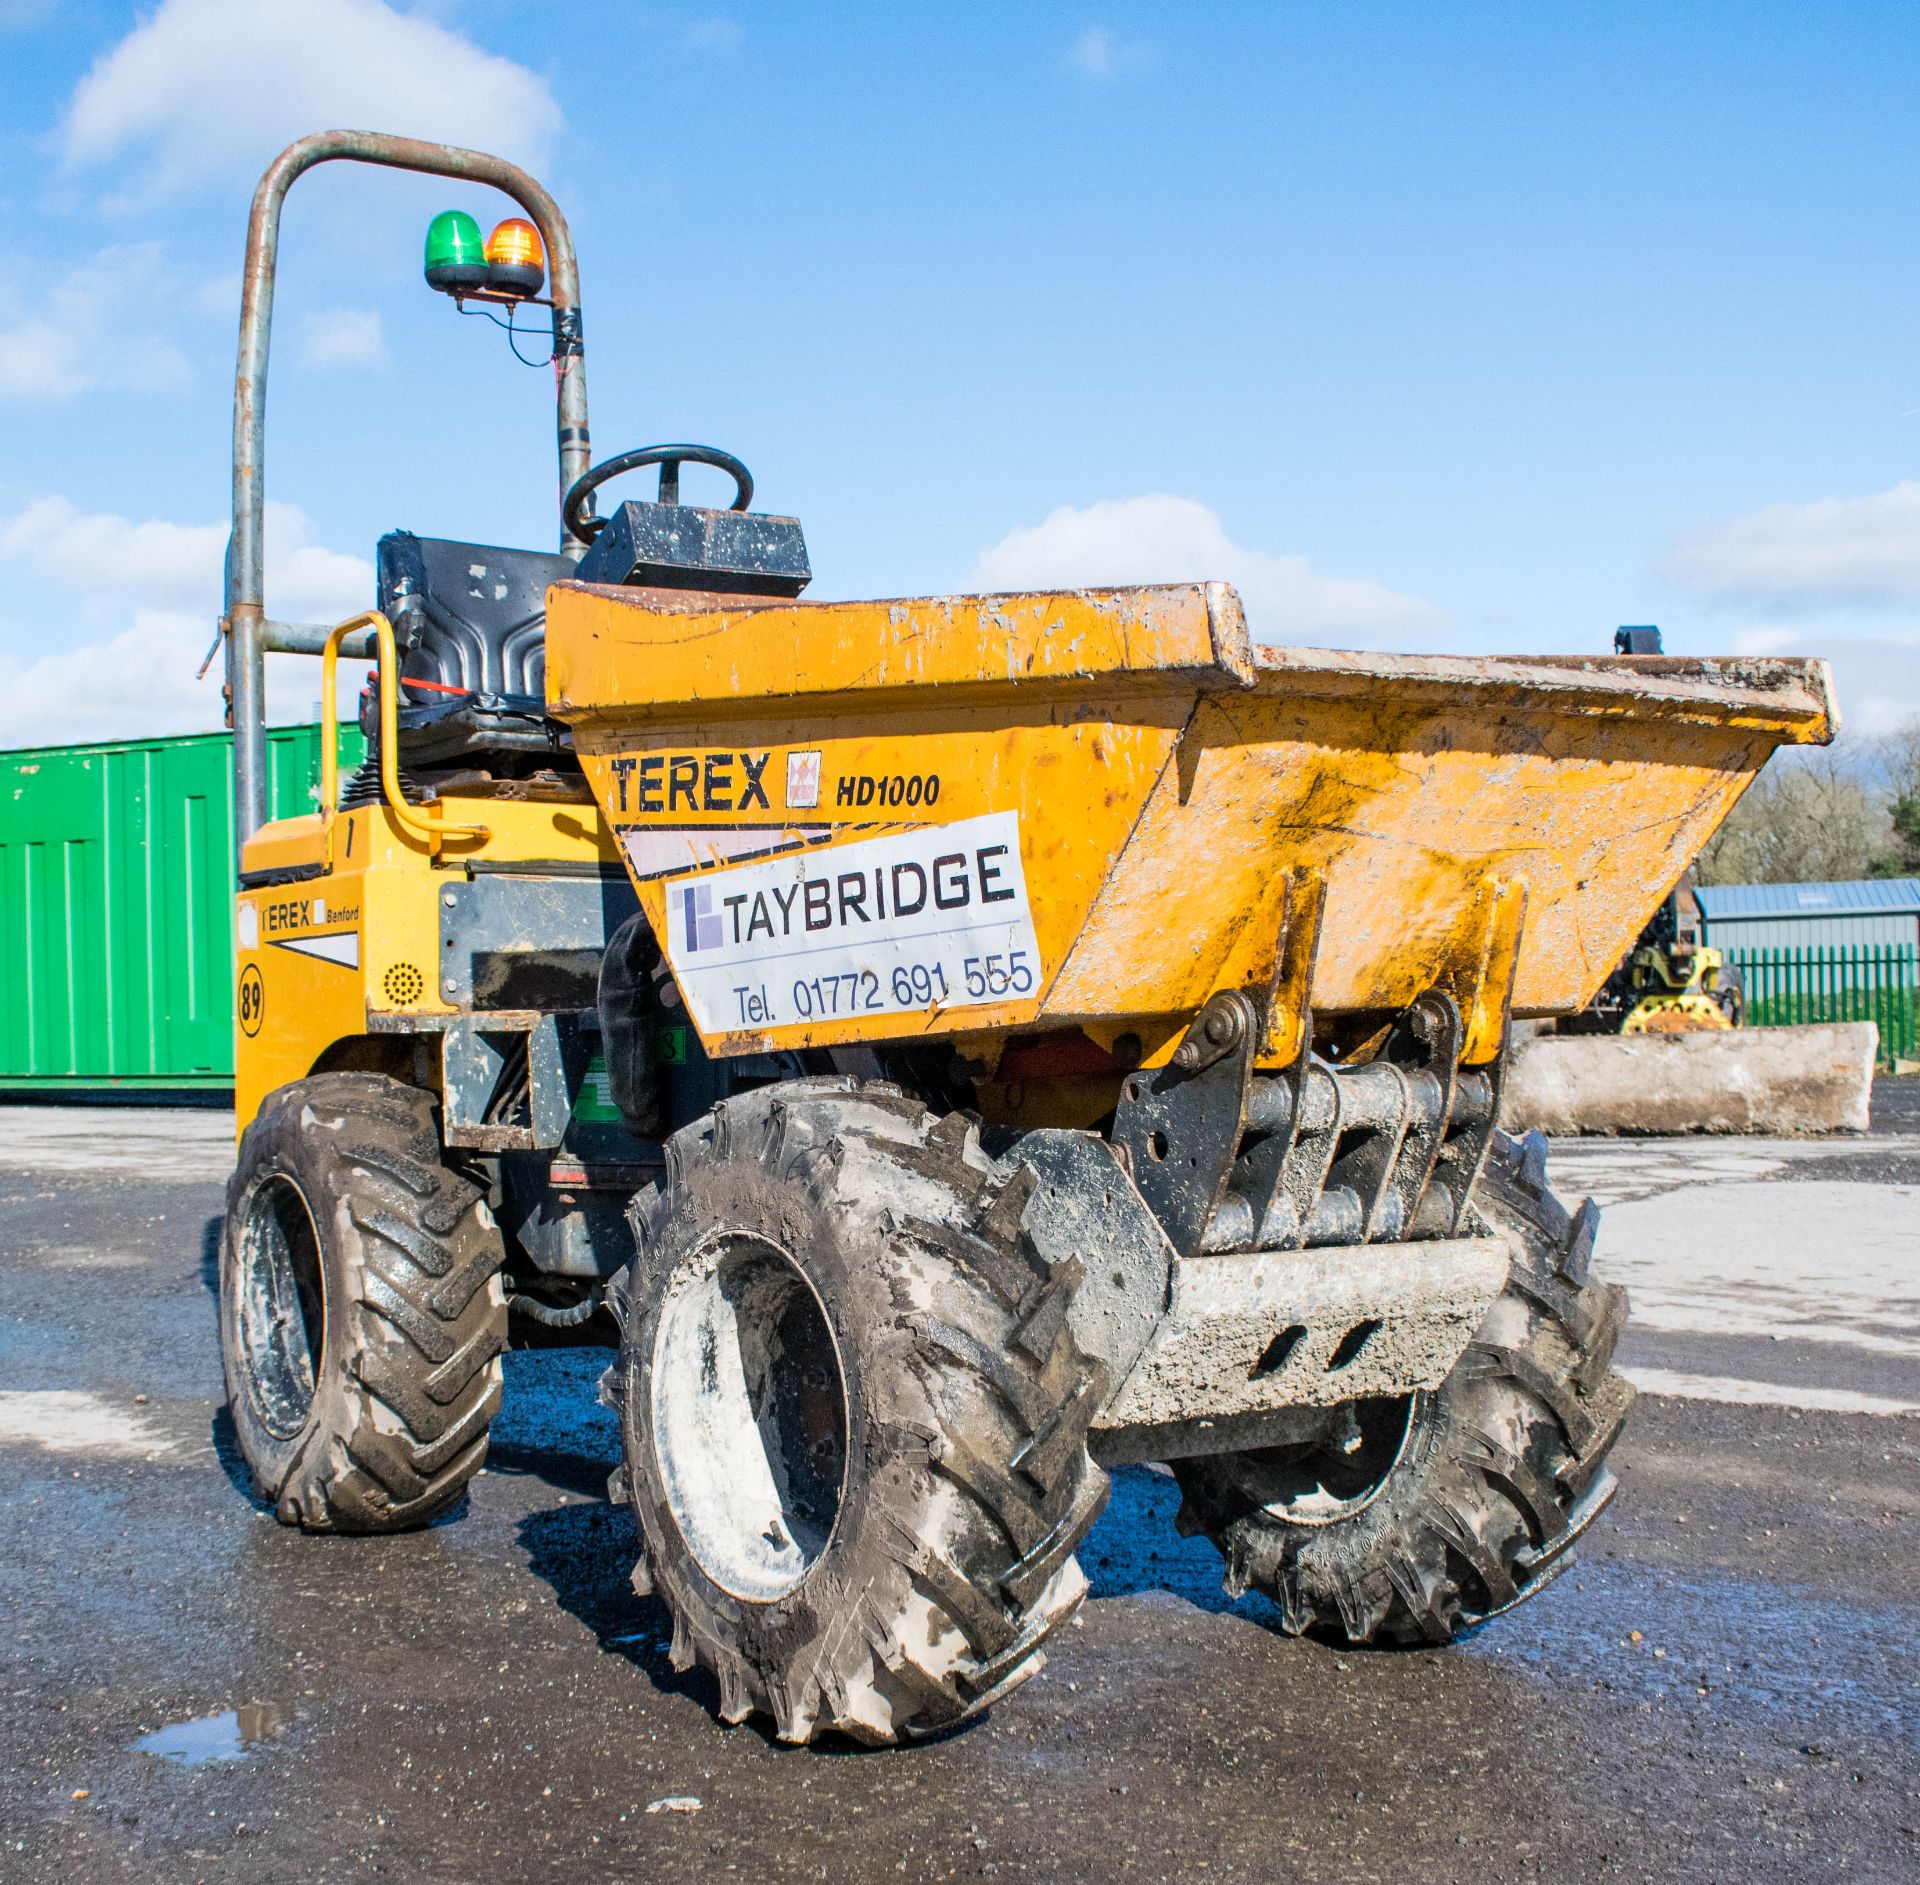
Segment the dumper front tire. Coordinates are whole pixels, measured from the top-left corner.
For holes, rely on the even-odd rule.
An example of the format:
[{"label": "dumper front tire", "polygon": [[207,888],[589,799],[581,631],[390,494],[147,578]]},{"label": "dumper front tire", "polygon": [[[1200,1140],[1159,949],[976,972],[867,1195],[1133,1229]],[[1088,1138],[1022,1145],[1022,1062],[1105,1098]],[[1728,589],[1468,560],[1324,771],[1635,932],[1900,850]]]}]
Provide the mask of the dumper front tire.
[{"label": "dumper front tire", "polygon": [[1626,1312],[1625,1292],[1587,1274],[1598,1215],[1591,1203],[1570,1216],[1545,1185],[1544,1141],[1497,1135],[1473,1203],[1484,1226],[1507,1240],[1512,1252],[1509,1283],[1451,1374],[1434,1390],[1404,1400],[1357,1404],[1330,1444],[1196,1458],[1172,1463],[1183,1497],[1179,1528],[1211,1537],[1226,1559],[1226,1588],[1237,1595],[1252,1587],[1275,1599],[1288,1632],[1325,1631],[1354,1643],[1443,1641],[1533,1595],[1569,1564],[1569,1550],[1611,1495],[1615,1481],[1604,1463],[1633,1399],[1633,1389],[1610,1365]]},{"label": "dumper front tire", "polygon": [[384,1076],[335,1072],[295,1082],[270,1094],[243,1137],[229,1193],[220,1264],[220,1330],[229,1404],[238,1442],[260,1494],[284,1523],[322,1532],[392,1532],[424,1524],[452,1506],[485,1457],[490,1422],[499,1405],[506,1320],[501,1237],[478,1186],[445,1165],[431,1096]]},{"label": "dumper front tire", "polygon": [[666,1180],[635,1202],[636,1260],[623,1284],[625,1343],[613,1378],[625,1443],[624,1491],[634,1507],[644,1550],[635,1586],[659,1593],[673,1614],[673,1665],[712,1670],[726,1721],[769,1715],[781,1740],[803,1744],[833,1730],[874,1746],[942,1731],[984,1708],[1040,1669],[1046,1637],[1076,1610],[1087,1587],[1073,1553],[1105,1503],[1108,1483],[1085,1446],[1106,1372],[1081,1352],[1064,1320],[1082,1273],[1077,1260],[1049,1267],[1020,1230],[1033,1172],[987,1158],[963,1115],[938,1118],[891,1087],[825,1080],[784,1083],[730,1099],[668,1141]]}]

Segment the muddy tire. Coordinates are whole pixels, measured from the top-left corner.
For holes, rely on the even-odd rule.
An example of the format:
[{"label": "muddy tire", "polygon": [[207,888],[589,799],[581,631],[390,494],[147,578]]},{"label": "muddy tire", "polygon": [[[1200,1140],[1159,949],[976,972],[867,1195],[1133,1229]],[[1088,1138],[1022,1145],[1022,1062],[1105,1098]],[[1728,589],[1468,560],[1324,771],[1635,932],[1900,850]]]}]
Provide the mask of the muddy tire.
[{"label": "muddy tire", "polygon": [[1182,1491],[1181,1530],[1208,1535],[1225,1556],[1228,1591],[1260,1590],[1278,1602],[1287,1631],[1325,1630],[1354,1643],[1442,1641],[1532,1595],[1568,1565],[1570,1548],[1614,1491],[1606,1460],[1635,1392],[1610,1366],[1627,1307],[1624,1290],[1587,1275],[1598,1214],[1589,1202],[1571,1217],[1545,1186],[1545,1142],[1497,1136],[1473,1202],[1481,1221],[1513,1249],[1510,1281],[1455,1369],[1437,1389],[1402,1400],[1358,1404],[1338,1443],[1179,1461],[1172,1466]]},{"label": "muddy tire", "polygon": [[421,1525],[452,1507],[485,1456],[489,1424],[500,1403],[506,1319],[500,1235],[478,1187],[444,1165],[434,1105],[423,1092],[382,1076],[336,1072],[296,1082],[271,1093],[243,1137],[230,1189],[220,1263],[220,1330],[229,1404],[240,1448],[259,1492],[283,1522],[319,1532],[388,1532]]},{"label": "muddy tire", "polygon": [[1087,1455],[1086,1433],[1104,1392],[1104,1368],[1082,1354],[1064,1322],[1081,1266],[1042,1262],[1019,1228],[1033,1173],[985,1158],[967,1118],[937,1118],[892,1088],[832,1079],[785,1083],[731,1099],[668,1141],[666,1179],[635,1202],[636,1262],[616,1292],[625,1305],[623,1353],[612,1377],[626,1447],[621,1492],[633,1503],[644,1549],[635,1587],[657,1591],[672,1612],[674,1666],[704,1665],[717,1676],[724,1719],[769,1715],[781,1739],[801,1744],[834,1730],[874,1746],[943,1730],[984,1708],[1040,1669],[1045,1638],[1077,1609],[1087,1587],[1073,1553],[1105,1503],[1108,1480]]}]

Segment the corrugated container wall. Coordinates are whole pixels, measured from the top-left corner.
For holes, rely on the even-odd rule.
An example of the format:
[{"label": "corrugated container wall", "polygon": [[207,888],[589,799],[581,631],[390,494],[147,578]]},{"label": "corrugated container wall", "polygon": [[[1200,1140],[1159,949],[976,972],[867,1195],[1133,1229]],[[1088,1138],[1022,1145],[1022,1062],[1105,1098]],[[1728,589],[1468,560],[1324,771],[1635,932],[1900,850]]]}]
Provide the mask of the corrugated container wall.
[{"label": "corrugated container wall", "polygon": [[1877,879],[1852,882],[1703,887],[1696,892],[1703,919],[1703,942],[1722,950],[1833,948],[1863,946],[1912,948],[1920,938],[1920,881],[1909,879]]},{"label": "corrugated container wall", "polygon": [[[213,734],[0,753],[0,1091],[227,1087],[233,1079],[231,736]],[[278,818],[314,809],[321,730],[315,725],[269,730],[269,816]],[[342,769],[358,766],[365,748],[356,726],[339,732]]]}]

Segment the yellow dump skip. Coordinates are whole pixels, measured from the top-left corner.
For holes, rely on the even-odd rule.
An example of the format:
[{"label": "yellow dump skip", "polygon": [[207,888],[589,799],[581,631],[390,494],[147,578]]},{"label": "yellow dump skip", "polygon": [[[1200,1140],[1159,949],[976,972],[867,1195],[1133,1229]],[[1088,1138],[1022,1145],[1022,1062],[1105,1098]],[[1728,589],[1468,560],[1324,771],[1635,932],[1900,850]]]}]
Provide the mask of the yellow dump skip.
[{"label": "yellow dump skip", "polygon": [[[572,725],[584,765],[709,1048],[717,1052],[1082,1024],[1099,1039],[1139,1022],[1151,1044],[1221,989],[1271,971],[1276,882],[1292,871],[1325,890],[1311,1005],[1319,1017],[1395,1012],[1431,987],[1463,988],[1503,920],[1519,931],[1511,1004],[1518,1014],[1568,1013],[1583,1006],[1774,747],[1830,740],[1835,719],[1827,668],[1820,661],[1419,657],[1251,647],[1237,595],[1225,584],[858,603],[771,603],[561,583],[548,596],[549,710]],[[1498,1014],[1472,1046],[1477,1059],[1497,1048]]]}]

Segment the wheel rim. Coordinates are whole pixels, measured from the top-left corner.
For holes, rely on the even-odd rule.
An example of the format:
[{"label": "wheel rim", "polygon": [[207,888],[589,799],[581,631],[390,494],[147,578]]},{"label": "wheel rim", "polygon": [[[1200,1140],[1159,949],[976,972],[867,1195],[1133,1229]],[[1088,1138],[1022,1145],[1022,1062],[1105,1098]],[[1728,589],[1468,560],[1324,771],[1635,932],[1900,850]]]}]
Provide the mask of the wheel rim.
[{"label": "wheel rim", "polygon": [[310,1416],[325,1339],[325,1292],[318,1233],[306,1197],[288,1176],[275,1172],[251,1193],[240,1229],[236,1284],[239,1342],[246,1364],[246,1390],[256,1416],[276,1438],[290,1439],[301,1431]]},{"label": "wheel rim", "polygon": [[802,1271],[783,1250],[758,1238],[731,1235],[707,1247],[675,1275],[665,1294],[653,1346],[650,1430],[655,1467],[675,1522],[692,1557],[712,1583],[745,1602],[772,1602],[799,1587],[831,1543],[844,1495],[849,1414],[844,1369],[821,1303]]},{"label": "wheel rim", "polygon": [[1337,1410],[1328,1431],[1303,1444],[1267,1449],[1242,1456],[1251,1491],[1269,1516],[1294,1525],[1325,1525],[1353,1516],[1377,1498],[1409,1450],[1424,1394],[1357,1401]]}]

